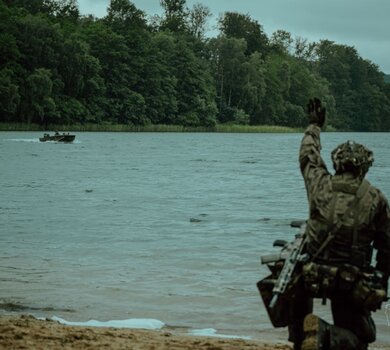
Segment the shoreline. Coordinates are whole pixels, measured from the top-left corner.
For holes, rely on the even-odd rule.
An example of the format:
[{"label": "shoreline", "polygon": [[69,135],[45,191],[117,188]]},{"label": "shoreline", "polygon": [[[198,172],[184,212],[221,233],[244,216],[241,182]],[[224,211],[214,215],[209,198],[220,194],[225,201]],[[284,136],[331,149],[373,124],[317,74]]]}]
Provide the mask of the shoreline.
[{"label": "shoreline", "polygon": [[[80,325],[68,325],[53,319],[45,319],[37,318],[29,314],[21,314],[17,315],[0,315],[0,349],[35,349],[39,350],[54,349],[77,349],[81,350],[107,348],[107,349],[162,350],[292,350],[292,343],[280,339],[274,331],[261,333],[255,338],[251,339],[231,337],[222,335],[215,335],[183,333],[183,330],[167,326],[160,328],[149,329],[123,327]],[[390,350],[390,345],[374,343],[369,346],[369,350]]]},{"label": "shoreline", "polygon": [[[75,325],[63,323],[61,319],[37,318],[30,314],[6,315],[2,314],[0,318],[0,349],[77,349],[81,350],[107,348],[107,349],[162,350],[292,350],[292,343],[281,339],[287,336],[283,329],[273,329],[269,331],[260,331],[256,337],[250,338],[220,334],[204,333],[185,333],[182,329],[164,325],[162,328],[138,327],[131,328],[127,326],[90,325],[98,321],[92,321],[88,324]],[[369,350],[390,350],[390,344],[375,342],[369,346]]]},{"label": "shoreline", "polygon": [[47,132],[49,131],[70,132],[150,132],[195,133],[199,132],[210,133],[301,133],[305,129],[273,125],[238,125],[218,124],[212,127],[194,127],[178,125],[159,125],[161,124],[140,126],[115,124],[116,125],[106,124],[90,124],[80,125],[76,124],[70,125],[49,125],[46,127],[38,124],[16,123],[0,123],[0,131],[14,131]]},{"label": "shoreline", "polygon": [[166,327],[158,330],[152,330],[125,328],[74,326],[64,325],[49,319],[41,320],[29,315],[19,316],[0,316],[0,349],[20,349],[24,348],[33,349],[96,349],[105,347],[111,349],[135,349],[172,350],[179,349],[188,350],[192,349],[203,350],[291,350],[292,346],[282,343],[259,340],[233,339],[219,337],[182,334]]}]

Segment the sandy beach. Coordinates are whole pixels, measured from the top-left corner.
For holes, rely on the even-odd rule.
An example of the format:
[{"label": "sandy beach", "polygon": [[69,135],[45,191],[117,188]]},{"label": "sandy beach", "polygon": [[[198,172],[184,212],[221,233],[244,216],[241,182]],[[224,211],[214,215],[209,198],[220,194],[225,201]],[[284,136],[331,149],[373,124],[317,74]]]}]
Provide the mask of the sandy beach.
[{"label": "sandy beach", "polygon": [[[276,342],[272,343],[259,340],[229,339],[177,334],[167,329],[155,330],[124,329],[75,326],[67,326],[51,320],[40,320],[28,315],[20,316],[0,316],[0,349],[80,349],[115,349],[154,350],[234,350],[291,350],[292,346]],[[369,348],[374,350],[390,349],[387,345],[376,345]]]},{"label": "sandy beach", "polygon": [[39,320],[31,316],[6,316],[0,317],[0,349],[100,349],[104,349],[166,350],[185,349],[210,350],[288,350],[292,348],[285,344],[268,344],[260,341],[236,339],[227,339],[199,336],[178,335],[166,330],[145,330],[85,327],[67,326],[51,320]]}]

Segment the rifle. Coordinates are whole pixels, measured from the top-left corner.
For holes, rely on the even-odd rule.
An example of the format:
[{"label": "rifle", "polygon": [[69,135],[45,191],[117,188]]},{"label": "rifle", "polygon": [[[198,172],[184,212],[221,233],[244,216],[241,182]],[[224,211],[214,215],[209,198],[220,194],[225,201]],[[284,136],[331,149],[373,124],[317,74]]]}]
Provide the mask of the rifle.
[{"label": "rifle", "polygon": [[[297,280],[297,274],[295,274],[297,267],[301,262],[305,262],[310,256],[303,251],[307,240],[305,233],[306,224],[303,220],[299,222],[292,222],[291,226],[296,227],[300,227],[299,233],[295,236],[295,240],[289,243],[283,240],[276,240],[272,246],[282,247],[281,251],[275,254],[266,255],[261,257],[261,264],[267,264],[272,274],[264,279],[259,281],[257,285],[272,323],[276,327],[287,326],[288,311],[285,305],[289,301],[285,297]],[[283,300],[280,301],[281,296]]]}]

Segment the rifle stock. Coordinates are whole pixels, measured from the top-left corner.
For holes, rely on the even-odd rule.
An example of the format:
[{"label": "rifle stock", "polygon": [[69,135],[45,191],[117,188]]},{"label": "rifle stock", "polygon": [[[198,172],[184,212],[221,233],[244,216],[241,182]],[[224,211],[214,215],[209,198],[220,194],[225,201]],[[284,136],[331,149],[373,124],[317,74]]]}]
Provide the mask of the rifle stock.
[{"label": "rifle stock", "polygon": [[288,257],[288,253],[286,252],[280,252],[278,253],[261,256],[261,263],[264,264],[268,264],[283,260],[284,260]]}]

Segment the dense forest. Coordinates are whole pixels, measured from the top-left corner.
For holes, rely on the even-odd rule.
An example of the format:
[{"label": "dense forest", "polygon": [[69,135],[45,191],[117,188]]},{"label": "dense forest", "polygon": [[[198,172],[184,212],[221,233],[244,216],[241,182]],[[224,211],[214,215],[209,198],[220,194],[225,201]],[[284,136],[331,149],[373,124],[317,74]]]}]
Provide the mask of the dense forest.
[{"label": "dense forest", "polygon": [[328,125],[339,130],[370,131],[390,131],[390,86],[376,64],[361,57],[355,48],[327,40],[311,42],[280,29],[267,37],[262,25],[248,15],[234,12],[225,12],[218,20],[218,35],[212,37],[206,36],[210,10],[200,3],[188,8],[185,0],[161,0],[162,14],[150,16],[139,9],[129,0],[111,0],[105,17],[80,16],[77,0],[0,0],[0,123],[35,123],[43,126],[65,124],[114,124],[145,125],[156,124],[211,127],[223,123],[251,125],[275,125],[300,127],[306,124],[304,107],[309,97],[318,96],[325,102],[328,112]]}]

